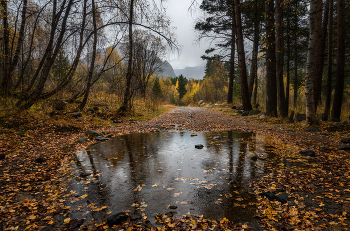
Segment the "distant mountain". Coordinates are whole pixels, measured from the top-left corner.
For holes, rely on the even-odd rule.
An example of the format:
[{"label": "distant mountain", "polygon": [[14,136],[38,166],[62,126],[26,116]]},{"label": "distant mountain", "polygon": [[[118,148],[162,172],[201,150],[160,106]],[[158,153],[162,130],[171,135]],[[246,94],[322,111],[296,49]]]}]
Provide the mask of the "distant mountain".
[{"label": "distant mountain", "polygon": [[166,61],[164,61],[161,67],[162,69],[162,71],[158,72],[159,77],[160,76],[167,77],[167,76],[172,77],[176,77],[176,75],[171,65]]},{"label": "distant mountain", "polygon": [[178,76],[181,74],[188,79],[192,78],[195,79],[203,79],[205,75],[205,63],[202,64],[198,66],[192,67],[187,67],[183,69],[174,69],[176,76]]}]

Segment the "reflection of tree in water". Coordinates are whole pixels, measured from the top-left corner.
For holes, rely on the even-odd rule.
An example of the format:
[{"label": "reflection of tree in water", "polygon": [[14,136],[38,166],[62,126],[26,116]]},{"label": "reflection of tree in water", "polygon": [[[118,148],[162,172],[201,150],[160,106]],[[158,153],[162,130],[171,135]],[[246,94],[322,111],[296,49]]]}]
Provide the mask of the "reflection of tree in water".
[{"label": "reflection of tree in water", "polygon": [[[79,201],[76,205],[78,206],[85,203],[98,205],[99,207],[111,205],[117,209],[121,209],[112,205],[122,194],[126,195],[123,201],[117,201],[117,203],[123,203],[130,207],[133,203],[137,204],[141,204],[142,200],[142,191],[134,191],[138,186],[146,183],[147,179],[151,179],[154,174],[160,175],[164,173],[156,171],[161,167],[160,160],[157,155],[158,150],[164,143],[160,141],[160,134],[131,134],[117,137],[106,142],[90,146],[86,152],[81,157],[77,157],[76,164],[76,168],[83,173],[93,173],[88,176],[83,176],[88,180],[89,184],[77,184],[72,188],[81,195],[87,193],[88,197],[84,200]],[[93,212],[93,211],[84,216],[89,219],[93,218],[97,220],[101,220],[105,219],[105,211]],[[76,213],[72,218],[83,218]],[[135,214],[137,212],[136,207],[132,207]],[[108,182],[119,182],[114,184]],[[104,188],[105,184],[109,186]]]},{"label": "reflection of tree in water", "polygon": [[[249,220],[255,212],[255,206],[248,206],[248,203],[257,201],[249,188],[250,181],[255,180],[270,163],[262,159],[250,159],[247,154],[256,152],[260,155],[269,144],[263,135],[230,131],[207,133],[191,139],[197,141],[189,141],[190,133],[169,133],[131,134],[117,137],[106,142],[97,144],[90,147],[90,151],[85,155],[85,159],[79,158],[81,171],[94,173],[88,177],[92,183],[81,186],[79,195],[85,194],[84,187],[88,187],[89,193],[88,199],[89,203],[94,203],[100,207],[105,205],[114,213],[127,209],[134,213],[140,211],[131,204],[149,203],[146,213],[152,214],[160,209],[164,212],[170,202],[179,206],[178,211],[185,213],[189,211],[201,214],[208,218],[226,217],[234,221],[242,221]],[[195,150],[191,142],[203,142],[205,138],[206,148],[199,150]],[[105,218],[105,211],[99,212],[93,212],[88,215],[98,220]],[[100,191],[100,184],[108,185]],[[174,194],[181,190],[180,195],[175,198]],[[212,139],[216,136],[222,136],[222,139]],[[134,190],[139,187],[143,187],[142,191]],[[174,178],[184,179],[184,183]],[[167,188],[174,188],[174,191],[168,191]],[[158,187],[151,187],[157,182]],[[187,204],[179,204],[184,200]],[[81,200],[85,203],[88,200]],[[210,142],[214,142],[211,147]]]},{"label": "reflection of tree in water", "polygon": [[[208,170],[209,167],[215,167],[218,169],[226,169],[227,171],[210,175],[210,181],[218,184],[211,189],[200,187],[197,191],[198,198],[196,202],[200,208],[200,213],[209,218],[216,214],[215,217],[225,217],[235,221],[247,221],[255,214],[255,206],[248,206],[249,203],[256,202],[256,196],[249,187],[249,182],[255,180],[257,176],[256,173],[257,170],[256,163],[266,161],[254,158],[248,158],[248,153],[255,153],[258,145],[263,148],[264,143],[260,141],[257,143],[256,134],[250,133],[244,133],[233,131],[226,131],[228,132],[212,135],[214,134],[206,135],[206,141],[209,145],[216,141],[215,149],[211,153],[211,159],[202,161],[202,167]],[[220,134],[225,142],[218,142],[212,138]]]}]

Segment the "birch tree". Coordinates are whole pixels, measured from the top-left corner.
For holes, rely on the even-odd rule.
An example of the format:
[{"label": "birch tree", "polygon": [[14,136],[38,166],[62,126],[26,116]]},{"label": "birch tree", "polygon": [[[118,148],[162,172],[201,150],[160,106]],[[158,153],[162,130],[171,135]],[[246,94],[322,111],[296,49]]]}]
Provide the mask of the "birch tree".
[{"label": "birch tree", "polygon": [[317,121],[315,108],[314,93],[314,82],[316,70],[316,55],[315,55],[317,40],[318,39],[317,34],[317,5],[319,0],[311,0],[310,5],[309,28],[310,29],[308,49],[306,68],[305,89],[306,114],[306,120],[309,125],[314,125]]}]

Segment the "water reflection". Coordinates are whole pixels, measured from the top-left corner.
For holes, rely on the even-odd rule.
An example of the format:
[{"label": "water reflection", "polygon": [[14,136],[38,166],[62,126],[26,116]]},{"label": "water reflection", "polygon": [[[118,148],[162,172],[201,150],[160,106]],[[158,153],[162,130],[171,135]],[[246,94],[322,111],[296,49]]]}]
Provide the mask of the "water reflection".
[{"label": "water reflection", "polygon": [[[130,134],[117,137],[105,142],[90,146],[86,151],[77,152],[74,168],[76,176],[84,176],[74,178],[71,185],[71,190],[75,191],[80,195],[88,194],[87,197],[69,204],[73,211],[73,218],[84,218],[102,220],[106,217],[106,212],[111,211],[115,213],[126,210],[135,215],[146,214],[151,221],[156,213],[165,213],[169,211],[169,205],[177,205],[178,216],[185,214],[203,214],[206,218],[217,219],[225,217],[233,221],[250,221],[254,215],[256,198],[251,189],[251,184],[258,179],[280,161],[270,148],[267,152],[265,147],[269,147],[269,140],[260,134],[246,133],[234,131],[200,133],[192,137],[190,132],[175,132]],[[195,149],[196,143],[205,145],[204,149]],[[108,206],[106,210],[98,211],[102,206]]]}]

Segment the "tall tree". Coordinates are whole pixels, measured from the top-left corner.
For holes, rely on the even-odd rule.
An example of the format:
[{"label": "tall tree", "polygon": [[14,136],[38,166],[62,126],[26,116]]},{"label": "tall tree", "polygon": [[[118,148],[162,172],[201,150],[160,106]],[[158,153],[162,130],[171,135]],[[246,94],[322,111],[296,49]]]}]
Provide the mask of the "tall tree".
[{"label": "tall tree", "polygon": [[323,41],[323,34],[322,30],[325,29],[325,34],[327,29],[322,27],[322,4],[323,6],[322,0],[318,1],[317,2],[316,25],[316,33],[317,39],[315,47],[315,66],[314,73],[315,71],[314,78],[314,95],[315,111],[317,111],[317,108],[321,100],[322,75],[323,70],[324,58],[323,56],[324,54],[325,43]]},{"label": "tall tree", "polygon": [[305,87],[306,115],[306,120],[309,125],[311,125],[317,122],[315,107],[314,94],[314,82],[316,71],[316,54],[315,56],[316,49],[317,39],[318,41],[317,32],[317,5],[319,0],[311,0],[310,5],[309,27],[310,29],[309,40],[307,60],[306,69]]},{"label": "tall tree", "polygon": [[333,56],[333,42],[332,44],[333,36],[333,0],[329,0],[329,12],[328,29],[329,33],[328,34],[328,49],[327,76],[326,95],[325,109],[324,112],[327,116],[328,119],[330,116],[331,94],[332,96],[332,76]]},{"label": "tall tree", "polygon": [[187,82],[188,82],[186,78],[181,74],[178,78],[178,86],[176,90],[178,91],[180,100],[182,99],[187,92],[186,87]]},{"label": "tall tree", "polygon": [[250,96],[248,86],[247,78],[247,74],[245,58],[244,44],[243,33],[241,15],[241,11],[240,0],[234,0],[235,6],[235,12],[236,22],[237,44],[238,60],[240,72],[241,90],[241,95],[243,107],[243,110],[251,110],[252,108],[250,100]]},{"label": "tall tree", "polygon": [[336,66],[337,70],[336,75],[335,90],[334,94],[332,112],[331,117],[333,121],[338,121],[340,120],[342,104],[343,100],[344,85],[345,65],[345,13],[345,0],[337,0],[338,19],[337,24],[337,31],[338,35],[337,42],[337,64]]},{"label": "tall tree", "polygon": [[259,1],[255,0],[254,3],[253,32],[253,47],[251,63],[250,75],[249,84],[249,93],[251,98],[253,97],[253,104],[256,104],[256,96],[254,99],[253,94],[254,86],[258,85],[257,84],[257,80],[258,60],[258,52],[260,37],[259,39],[260,29],[260,24],[259,9],[258,5]]},{"label": "tall tree", "polygon": [[20,59],[20,53],[22,49],[24,40],[25,28],[26,24],[27,6],[27,0],[23,0],[22,5],[21,21],[20,30],[18,36],[17,43],[13,57],[10,51],[10,30],[8,20],[9,15],[8,14],[8,5],[7,0],[2,0],[1,3],[2,11],[3,27],[3,31],[4,53],[5,61],[3,67],[3,74],[0,85],[3,93],[7,94],[11,87],[11,82],[13,82],[13,73]]},{"label": "tall tree", "polygon": [[230,104],[233,102],[233,85],[234,79],[235,65],[235,40],[236,42],[235,35],[236,31],[235,14],[235,6],[233,1],[230,2],[231,10],[231,34],[231,40],[230,59],[230,64],[229,77],[228,94],[227,99],[227,103]]},{"label": "tall tree", "polygon": [[9,77],[10,57],[10,37],[9,32],[10,30],[8,20],[9,15],[8,14],[8,5],[7,0],[1,0],[2,14],[2,20],[3,34],[2,38],[4,45],[4,58],[3,73],[1,84],[1,88],[4,93],[7,93],[8,87],[10,81]]},{"label": "tall tree", "polygon": [[288,112],[287,103],[285,99],[284,87],[283,74],[284,56],[283,45],[283,12],[282,1],[280,0],[276,0],[275,13],[276,11],[276,67],[276,79],[278,95],[278,104],[279,114],[282,118],[286,118],[288,116]]},{"label": "tall tree", "polygon": [[90,66],[87,78],[86,88],[83,99],[79,106],[79,109],[82,111],[85,106],[87,102],[91,88],[92,82],[92,78],[94,73],[95,65],[97,41],[97,21],[96,23],[97,12],[95,4],[95,0],[92,0],[92,9],[93,27],[93,31],[94,35],[93,44],[92,54]]},{"label": "tall tree", "polygon": [[[41,96],[50,73],[53,64],[61,49],[64,42],[64,38],[67,27],[67,22],[70,15],[73,4],[73,0],[65,1],[62,2],[60,7],[57,7],[57,0],[54,0],[53,3],[51,23],[50,34],[48,42],[44,53],[30,83],[24,91],[21,98],[16,105],[24,109],[30,108]],[[37,85],[33,91],[31,91],[36,81],[37,81]],[[56,41],[55,39],[57,34],[58,34]],[[59,10],[56,9],[59,8]]]},{"label": "tall tree", "polygon": [[134,4],[134,0],[130,0],[129,11],[129,18],[128,27],[129,25],[128,34],[129,32],[128,38],[129,46],[128,57],[128,61],[126,77],[126,83],[124,95],[123,104],[121,108],[123,110],[127,110],[129,107],[129,101],[131,97],[130,94],[131,94],[130,87],[131,89],[132,70],[133,50],[133,34],[132,36],[133,28],[133,24]]},{"label": "tall tree", "polygon": [[286,54],[286,93],[285,97],[286,105],[286,110],[288,114],[289,107],[289,103],[290,93],[289,95],[290,87],[290,59],[291,59],[290,55],[291,51],[290,42],[291,37],[290,34],[291,33],[290,26],[290,9],[291,7],[290,2],[287,2],[287,13],[286,18],[287,16],[286,35],[286,47],[287,45]]},{"label": "tall tree", "polygon": [[[228,86],[227,103],[232,103],[233,99],[234,66],[234,63],[236,36],[235,5],[233,0],[203,0],[199,8],[206,13],[206,17],[203,19],[198,19],[195,26],[195,30],[199,32],[198,39],[206,39],[214,42],[215,46],[210,48],[211,49],[206,50],[206,55],[201,56],[204,59],[214,60],[219,59],[225,61],[225,58],[230,63],[229,82]],[[209,55],[214,53],[214,55]]]},{"label": "tall tree", "polygon": [[276,64],[275,43],[274,16],[273,12],[274,8],[274,0],[267,0],[265,3],[265,20],[266,42],[266,112],[267,116],[271,116],[276,117],[277,115],[277,107],[276,74]]}]

